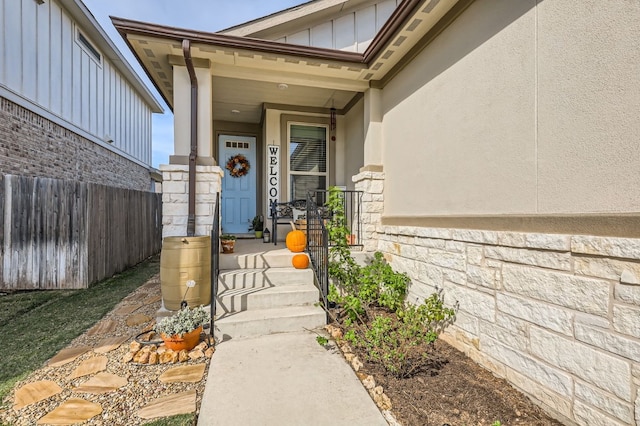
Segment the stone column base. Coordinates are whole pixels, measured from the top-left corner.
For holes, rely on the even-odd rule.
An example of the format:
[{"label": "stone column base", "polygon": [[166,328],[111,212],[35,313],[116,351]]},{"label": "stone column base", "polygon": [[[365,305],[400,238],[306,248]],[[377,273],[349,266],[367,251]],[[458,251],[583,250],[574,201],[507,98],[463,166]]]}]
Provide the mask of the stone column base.
[{"label": "stone column base", "polygon": [[352,180],[355,184],[355,189],[359,191],[363,191],[361,220],[362,224],[362,241],[365,251],[375,251],[378,249],[379,237],[378,229],[381,225],[381,221],[384,204],[384,194],[383,196],[385,174],[381,171],[362,170],[359,174],[353,176]]},{"label": "stone column base", "polygon": [[[189,168],[187,165],[170,164],[159,166],[163,176],[163,193],[163,238],[173,236],[185,236],[187,232]],[[198,166],[196,168],[196,223],[195,236],[210,236],[216,204],[216,196],[221,190],[221,183],[224,172],[219,166]]]}]

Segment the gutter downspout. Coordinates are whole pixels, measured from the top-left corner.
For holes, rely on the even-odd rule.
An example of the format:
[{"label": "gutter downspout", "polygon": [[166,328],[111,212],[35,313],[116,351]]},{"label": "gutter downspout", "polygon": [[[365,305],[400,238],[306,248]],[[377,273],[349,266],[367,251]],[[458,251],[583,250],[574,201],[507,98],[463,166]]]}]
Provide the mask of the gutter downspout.
[{"label": "gutter downspout", "polygon": [[195,234],[195,209],[196,187],[196,170],[197,148],[197,116],[198,110],[197,106],[198,100],[198,84],[194,68],[190,50],[190,40],[184,39],[182,43],[183,52],[187,69],[189,74],[191,86],[191,121],[189,167],[188,204],[187,236],[192,238]]}]

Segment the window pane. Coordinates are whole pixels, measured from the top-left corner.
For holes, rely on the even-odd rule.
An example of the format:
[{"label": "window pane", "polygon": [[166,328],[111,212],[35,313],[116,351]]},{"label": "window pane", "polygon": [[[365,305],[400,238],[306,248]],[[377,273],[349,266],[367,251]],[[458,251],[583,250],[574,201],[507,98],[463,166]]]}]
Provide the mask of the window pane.
[{"label": "window pane", "polygon": [[290,162],[290,171],[326,173],[326,128],[322,127],[295,125],[291,125],[291,130],[289,150]]},{"label": "window pane", "polygon": [[300,199],[306,199],[308,190],[314,192],[317,190],[326,190],[326,176],[320,176],[296,175],[290,175],[291,200]]}]

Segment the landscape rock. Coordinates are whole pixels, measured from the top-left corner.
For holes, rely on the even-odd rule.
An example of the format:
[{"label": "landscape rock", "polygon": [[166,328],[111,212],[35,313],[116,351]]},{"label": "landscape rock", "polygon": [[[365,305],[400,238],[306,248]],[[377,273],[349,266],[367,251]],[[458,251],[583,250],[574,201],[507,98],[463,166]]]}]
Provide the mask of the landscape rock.
[{"label": "landscape rock", "polygon": [[178,361],[181,362],[185,362],[189,359],[189,355],[188,351],[184,350],[181,350],[178,354]]},{"label": "landscape rock", "polygon": [[129,348],[130,352],[135,353],[142,349],[142,344],[134,340],[130,343]]},{"label": "landscape rock", "polygon": [[363,385],[367,390],[371,390],[375,388],[375,380],[373,376],[369,375],[363,380],[362,381]]},{"label": "landscape rock", "polygon": [[215,351],[215,348],[213,347],[209,347],[204,353],[205,357],[210,358],[211,358]]},{"label": "landscape rock", "polygon": [[196,360],[204,357],[205,356],[203,351],[199,349],[195,349],[188,353],[188,355],[189,359],[194,360]]},{"label": "landscape rock", "polygon": [[149,359],[150,351],[140,350],[135,354],[133,358],[133,362],[137,363],[144,364],[148,363]]},{"label": "landscape rock", "polygon": [[378,407],[382,410],[390,410],[392,407],[391,401],[389,397],[385,394],[384,393],[382,394],[375,394],[374,397],[374,401]]},{"label": "landscape rock", "polygon": [[352,359],[351,364],[353,368],[356,372],[360,370],[363,366],[363,364],[359,359],[357,356]]}]

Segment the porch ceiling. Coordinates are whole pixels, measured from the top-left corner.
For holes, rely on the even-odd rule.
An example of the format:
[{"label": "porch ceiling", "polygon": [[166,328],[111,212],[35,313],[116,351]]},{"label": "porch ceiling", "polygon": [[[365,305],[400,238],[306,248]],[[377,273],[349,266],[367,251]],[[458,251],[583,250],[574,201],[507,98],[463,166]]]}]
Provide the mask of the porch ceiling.
[{"label": "porch ceiling", "polygon": [[[213,111],[215,120],[235,121],[257,123],[261,119],[263,104],[268,103],[301,107],[342,109],[360,92],[368,89],[368,83],[358,78],[367,65],[356,63],[342,63],[338,61],[318,60],[227,49],[194,43],[191,49],[195,67],[209,67],[212,76],[213,92]],[[148,74],[171,108],[173,108],[173,66],[184,64],[181,45],[177,41],[132,35],[127,40]],[[284,91],[278,87],[283,83],[288,86]],[[234,109],[241,113],[232,113]]]},{"label": "porch ceiling", "polygon": [[[264,103],[273,104],[280,104],[316,108],[333,108],[340,109],[344,108],[357,93],[356,91],[337,90],[293,84],[289,83],[286,78],[281,79],[281,83],[285,83],[288,87],[284,90],[280,89],[277,83],[253,80],[245,80],[213,75],[213,115],[216,120],[235,121],[258,123],[261,118]],[[233,109],[240,113],[232,113]]]},{"label": "porch ceiling", "polygon": [[[375,38],[364,54],[360,53],[281,43],[267,40],[216,33],[209,33],[163,26],[118,18],[112,18],[113,23],[139,60],[169,106],[173,109],[173,66],[184,64],[181,42],[185,39],[190,40],[194,66],[209,68],[213,79],[214,119],[233,121],[256,122],[260,120],[263,103],[319,108],[344,108],[355,96],[371,87],[383,87],[418,52],[433,39],[474,0],[404,0]],[[280,82],[289,85],[287,90],[278,90]],[[239,110],[241,114],[233,114],[231,110]]]}]

